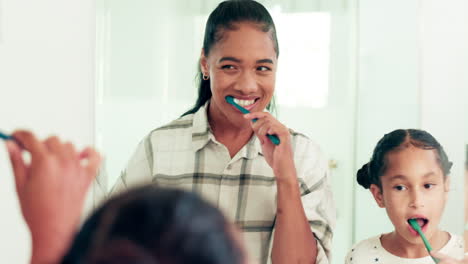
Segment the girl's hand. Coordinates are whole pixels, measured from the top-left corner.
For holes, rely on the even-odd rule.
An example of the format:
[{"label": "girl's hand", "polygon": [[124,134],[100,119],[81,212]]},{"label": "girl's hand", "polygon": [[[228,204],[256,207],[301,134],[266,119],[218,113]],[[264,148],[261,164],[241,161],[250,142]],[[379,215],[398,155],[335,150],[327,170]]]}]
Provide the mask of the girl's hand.
[{"label": "girl's hand", "polygon": [[[285,177],[293,171],[295,176],[295,169],[293,157],[293,153],[291,143],[291,137],[288,128],[281,123],[269,113],[265,112],[257,112],[244,115],[244,118],[251,120],[256,119],[258,120],[255,122],[250,122],[256,136],[259,138],[265,159],[270,166],[274,170],[276,177],[285,176]],[[267,136],[267,134],[276,135],[280,140],[280,145],[274,145]]]},{"label": "girl's hand", "polygon": [[[82,208],[87,190],[95,176],[100,162],[100,156],[94,149],[88,148],[80,152],[76,151],[75,147],[70,143],[62,142],[56,137],[51,137],[44,141],[40,141],[30,131],[16,131],[13,136],[18,144],[13,141],[6,142],[8,149],[15,177],[16,189],[19,199],[23,216],[30,230],[33,244],[32,263],[50,263],[57,262],[69,245],[78,226]],[[22,151],[27,150],[30,154],[30,161],[25,160]]]}]

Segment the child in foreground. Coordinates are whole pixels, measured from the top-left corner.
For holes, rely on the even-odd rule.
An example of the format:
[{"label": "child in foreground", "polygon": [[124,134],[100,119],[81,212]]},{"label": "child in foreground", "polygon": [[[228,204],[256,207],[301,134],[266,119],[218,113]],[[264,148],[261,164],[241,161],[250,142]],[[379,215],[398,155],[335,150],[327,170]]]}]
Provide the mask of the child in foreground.
[{"label": "child in foreground", "polygon": [[357,180],[360,185],[370,190],[379,207],[384,208],[394,227],[394,231],[389,233],[376,236],[360,242],[354,245],[346,257],[345,263],[369,263],[434,264],[433,260],[427,251],[420,236],[409,224],[409,219],[416,219],[434,251],[454,259],[462,259],[464,254],[463,237],[441,230],[438,226],[446,203],[449,187],[449,175],[452,164],[449,160],[443,148],[432,135],[425,131],[412,129],[405,130],[399,129],[387,134],[377,143],[370,161],[357,172]]}]

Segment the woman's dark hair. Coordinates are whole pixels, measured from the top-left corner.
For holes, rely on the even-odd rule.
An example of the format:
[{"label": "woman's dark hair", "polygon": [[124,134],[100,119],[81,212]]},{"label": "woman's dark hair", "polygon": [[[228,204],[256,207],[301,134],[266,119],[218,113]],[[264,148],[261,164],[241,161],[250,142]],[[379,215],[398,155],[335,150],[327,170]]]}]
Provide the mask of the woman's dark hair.
[{"label": "woman's dark hair", "polygon": [[[253,0],[229,0],[221,3],[213,10],[208,19],[206,24],[203,45],[203,49],[205,56],[208,56],[213,46],[223,38],[223,33],[227,30],[236,30],[237,28],[236,24],[243,22],[251,22],[256,25],[258,25],[261,31],[270,32],[277,58],[279,55],[279,49],[275,26],[272,17],[263,5]],[[199,65],[196,79],[198,86],[198,97],[195,106],[181,116],[183,116],[197,112],[212,96],[210,84],[210,80],[203,80],[203,74]],[[274,107],[274,97],[266,109],[270,110]]]},{"label": "woman's dark hair", "polygon": [[362,168],[357,171],[357,180],[360,185],[367,189],[373,184],[377,185],[381,190],[382,188],[380,177],[386,172],[388,162],[385,156],[390,152],[400,150],[412,146],[422,149],[429,150],[435,150],[437,156],[437,160],[445,176],[449,175],[452,164],[449,160],[443,148],[437,140],[429,133],[425,131],[416,129],[398,129],[384,135],[382,139],[380,139],[375,148],[372,157],[370,161],[362,166]]},{"label": "woman's dark hair", "polygon": [[87,220],[74,240],[70,249],[62,261],[63,264],[150,264],[163,263],[177,264],[188,263],[225,264],[240,264],[244,256],[239,244],[234,239],[231,227],[227,222],[220,211],[200,198],[198,195],[180,190],[159,188],[154,186],[146,186],[134,189],[109,200]]}]

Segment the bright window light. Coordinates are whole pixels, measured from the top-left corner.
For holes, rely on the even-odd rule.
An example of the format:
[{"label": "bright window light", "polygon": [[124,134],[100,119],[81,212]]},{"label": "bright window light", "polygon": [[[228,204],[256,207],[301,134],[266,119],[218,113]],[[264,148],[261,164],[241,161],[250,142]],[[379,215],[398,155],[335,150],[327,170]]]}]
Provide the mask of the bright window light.
[{"label": "bright window light", "polygon": [[277,103],[282,106],[295,107],[303,107],[322,108],[327,105],[329,85],[330,29],[330,14],[322,12],[296,13],[284,13],[272,12],[277,30],[280,52],[276,86]]}]

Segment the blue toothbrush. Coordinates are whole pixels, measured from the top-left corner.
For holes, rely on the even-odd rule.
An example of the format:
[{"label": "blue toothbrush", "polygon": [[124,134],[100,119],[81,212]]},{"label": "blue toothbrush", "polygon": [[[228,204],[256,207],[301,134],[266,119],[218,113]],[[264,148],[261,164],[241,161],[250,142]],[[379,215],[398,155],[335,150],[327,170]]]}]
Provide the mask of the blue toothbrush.
[{"label": "blue toothbrush", "polygon": [[[409,223],[414,230],[418,232],[423,241],[424,244],[426,248],[430,255],[430,251],[432,251],[432,248],[417,222],[417,220],[413,219],[409,219]],[[439,261],[439,260],[435,258],[431,256],[435,263],[438,263]]]},{"label": "blue toothbrush", "polygon": [[[234,102],[234,98],[231,96],[226,96],[225,98],[228,103],[234,106],[238,109],[239,109],[242,113],[247,114],[251,112]],[[273,144],[278,145],[280,144],[280,139],[275,135],[273,135],[267,134],[267,136]],[[252,122],[256,122],[257,120],[258,119],[253,119]]]}]

